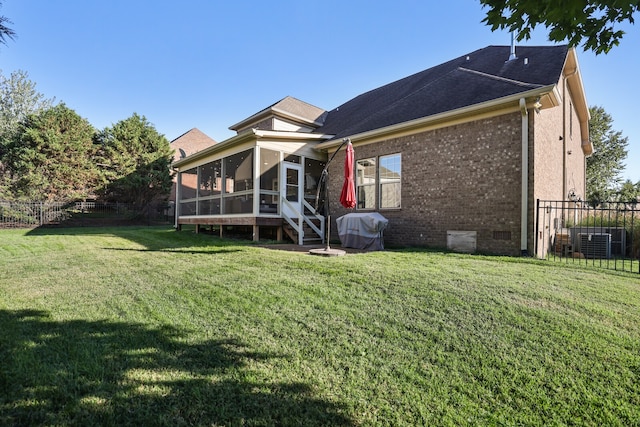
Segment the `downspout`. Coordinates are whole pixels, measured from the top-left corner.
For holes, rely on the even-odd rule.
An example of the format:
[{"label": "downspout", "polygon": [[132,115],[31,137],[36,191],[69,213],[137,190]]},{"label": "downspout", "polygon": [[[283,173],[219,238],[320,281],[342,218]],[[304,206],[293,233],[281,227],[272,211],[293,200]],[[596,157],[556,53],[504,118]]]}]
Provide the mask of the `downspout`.
[{"label": "downspout", "polygon": [[528,238],[527,234],[528,230],[528,177],[529,173],[528,166],[528,135],[529,131],[528,120],[528,113],[526,105],[526,101],[524,98],[520,98],[519,102],[521,114],[521,125],[522,129],[521,148],[521,181],[521,232],[521,256],[528,256]]},{"label": "downspout", "polygon": [[[562,102],[563,104],[563,128],[562,132],[563,150],[563,179],[562,200],[568,197],[567,184],[567,133],[566,129],[567,125],[567,110],[566,112],[567,105],[566,101],[567,83],[568,79],[576,74],[578,70],[576,66],[575,70],[564,77],[563,84]],[[568,113],[571,114],[571,111]],[[586,172],[585,175],[586,178]]]},{"label": "downspout", "polygon": [[174,227],[176,230],[180,230],[180,225],[179,227],[178,219],[180,215],[180,206],[182,179],[182,175],[179,170],[173,169],[177,172],[176,189],[176,198],[174,208],[175,218],[175,222]]}]

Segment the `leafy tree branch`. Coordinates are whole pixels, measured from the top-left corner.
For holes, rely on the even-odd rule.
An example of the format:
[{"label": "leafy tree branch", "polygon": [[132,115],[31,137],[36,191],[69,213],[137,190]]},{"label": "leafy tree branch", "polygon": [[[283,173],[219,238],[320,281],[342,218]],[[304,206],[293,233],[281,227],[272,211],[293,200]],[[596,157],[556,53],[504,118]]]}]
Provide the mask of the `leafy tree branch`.
[{"label": "leafy tree branch", "polygon": [[620,41],[625,33],[617,27],[624,22],[635,23],[634,15],[640,10],[640,1],[625,0],[566,0],[562,1],[548,0],[480,0],[482,6],[488,8],[487,15],[483,22],[490,26],[493,31],[500,29],[506,29],[516,34],[517,41],[528,40],[531,36],[531,32],[540,24],[549,30],[549,40],[556,42],[562,42],[566,41],[573,46],[583,45],[584,50],[591,50],[597,54],[609,52],[613,47],[619,45]]}]

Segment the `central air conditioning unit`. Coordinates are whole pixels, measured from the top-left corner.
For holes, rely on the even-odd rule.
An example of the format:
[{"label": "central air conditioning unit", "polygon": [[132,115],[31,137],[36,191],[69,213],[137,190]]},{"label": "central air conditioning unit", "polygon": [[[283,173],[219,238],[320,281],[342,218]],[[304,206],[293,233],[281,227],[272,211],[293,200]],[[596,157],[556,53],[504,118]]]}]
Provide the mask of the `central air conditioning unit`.
[{"label": "central air conditioning unit", "polygon": [[602,233],[611,235],[611,244],[610,255],[613,257],[625,257],[627,252],[626,239],[627,230],[623,227],[611,227],[589,226],[578,226],[570,229],[572,237],[572,243],[574,248],[579,248],[581,243],[580,238],[581,233],[586,235],[589,234],[595,234]]},{"label": "central air conditioning unit", "polygon": [[601,259],[607,259],[611,258],[611,233],[578,233],[579,245],[579,250],[586,258]]}]

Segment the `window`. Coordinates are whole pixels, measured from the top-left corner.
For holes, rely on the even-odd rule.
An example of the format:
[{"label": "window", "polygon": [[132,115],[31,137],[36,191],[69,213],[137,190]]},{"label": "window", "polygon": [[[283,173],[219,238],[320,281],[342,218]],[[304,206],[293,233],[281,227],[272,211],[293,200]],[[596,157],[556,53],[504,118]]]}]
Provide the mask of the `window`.
[{"label": "window", "polygon": [[324,162],[309,158],[305,158],[304,181],[304,195],[306,200],[311,204],[315,203],[318,187],[325,164]]},{"label": "window", "polygon": [[200,166],[198,197],[205,197],[213,195],[219,195],[221,188],[221,161],[217,159],[216,161]]},{"label": "window", "polygon": [[386,209],[401,208],[401,154],[393,154],[395,155],[383,156],[380,157],[379,178],[380,209]]},{"label": "window", "polygon": [[[194,205],[189,204],[184,204],[180,213],[187,216],[187,212],[191,212],[190,215],[216,215],[220,213],[221,167],[221,160],[215,160],[215,161],[198,166],[196,174],[196,169],[192,169],[182,174],[182,180],[184,184],[185,177],[191,181],[198,180],[196,202],[188,201]],[[183,192],[183,200],[187,198]]]},{"label": "window", "polygon": [[284,157],[284,161],[291,163],[301,164],[301,156],[290,154],[285,153]]},{"label": "window", "polygon": [[179,193],[180,195],[180,214],[184,216],[192,215],[196,215],[196,201],[198,182],[198,175],[197,168],[193,168],[186,171],[181,172]]},{"label": "window", "polygon": [[279,193],[278,182],[279,174],[280,152],[262,148],[260,148],[260,208],[259,212],[262,214],[278,214],[278,205]]},{"label": "window", "polygon": [[376,158],[368,158],[356,161],[356,189],[357,209],[375,209],[376,175]]},{"label": "window", "polygon": [[193,168],[188,170],[181,173],[181,181],[180,190],[181,200],[196,199],[197,180],[198,182],[197,173],[197,168]]},{"label": "window", "polygon": [[228,194],[238,192],[248,191],[253,189],[253,149],[249,150],[232,155],[224,159],[225,165],[225,188],[224,192]]},{"label": "window", "polygon": [[227,157],[224,160],[224,171],[225,175],[224,192],[223,214],[253,213],[253,181],[254,177],[253,170],[253,148]]},{"label": "window", "polygon": [[253,212],[253,194],[244,194],[246,195],[235,196],[231,196],[225,197],[224,204],[224,214],[247,214]]},{"label": "window", "polygon": [[356,165],[356,188],[357,208],[365,210],[378,208],[381,209],[399,209],[401,205],[401,153],[391,155],[381,156],[378,159],[372,158],[357,160]]},{"label": "window", "polygon": [[263,190],[278,191],[278,188],[273,188],[273,182],[278,179],[279,173],[279,168],[280,152],[262,148],[260,150],[260,189]]},{"label": "window", "polygon": [[193,201],[189,202],[181,202],[180,209],[180,215],[185,216],[195,215],[196,213],[196,201]]},{"label": "window", "polygon": [[219,215],[221,210],[221,197],[216,197],[214,198],[210,198],[198,201],[198,215]]},{"label": "window", "polygon": [[244,213],[253,213],[253,148],[230,156],[207,163],[180,173],[180,215],[212,215]]}]

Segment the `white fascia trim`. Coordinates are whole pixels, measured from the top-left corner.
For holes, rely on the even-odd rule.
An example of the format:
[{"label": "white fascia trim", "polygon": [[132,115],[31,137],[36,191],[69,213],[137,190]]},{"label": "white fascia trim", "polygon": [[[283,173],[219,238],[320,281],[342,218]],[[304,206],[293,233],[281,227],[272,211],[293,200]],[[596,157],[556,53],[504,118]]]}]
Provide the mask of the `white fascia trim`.
[{"label": "white fascia trim", "polygon": [[249,124],[263,120],[271,116],[274,116],[291,120],[298,123],[302,123],[311,125],[315,127],[319,127],[324,123],[314,120],[310,120],[307,118],[302,117],[280,109],[272,107],[261,111],[229,127],[230,130],[235,130],[240,129]]},{"label": "white fascia trim", "polygon": [[316,127],[320,127],[323,123],[315,120],[311,120],[307,118],[293,114],[289,112],[284,111],[277,108],[273,108],[272,111],[278,115],[282,117],[291,119],[297,122],[305,123],[313,125]]},{"label": "white fascia trim", "polygon": [[[354,144],[359,140],[375,138],[413,128],[418,128],[426,126],[430,124],[454,119],[459,116],[469,116],[473,113],[479,113],[483,111],[497,110],[501,106],[507,104],[514,103],[514,110],[519,110],[519,100],[522,98],[533,98],[528,102],[534,102],[536,97],[549,94],[549,100],[552,106],[556,106],[560,104],[560,98],[556,83],[554,84],[507,96],[482,103],[469,106],[397,124],[349,136]],[[342,139],[338,139],[325,142],[317,145],[315,149],[322,150],[328,150],[338,146],[342,143]]]},{"label": "white fascia trim", "polygon": [[333,138],[333,135],[319,134],[300,132],[278,131],[261,130],[257,129],[252,129],[253,133],[255,134],[258,139],[267,138],[287,139],[296,140],[327,140]]},{"label": "white fascia trim", "polygon": [[217,152],[222,151],[239,143],[245,142],[248,140],[255,138],[254,132],[244,132],[217,143],[205,149],[172,163],[171,167],[178,168],[185,164],[191,163],[193,161]]},{"label": "white fascia trim", "polygon": [[262,120],[272,115],[272,109],[273,108],[269,107],[254,114],[247,118],[246,118],[235,124],[230,126],[228,129],[232,130],[236,130],[244,127],[248,124],[254,122]]},{"label": "white fascia trim", "polygon": [[298,141],[302,140],[313,141],[325,141],[334,137],[332,135],[318,134],[297,132],[277,131],[271,131],[254,129],[250,129],[221,142],[215,144],[191,155],[175,162],[171,166],[174,168],[180,168],[182,165],[192,163],[193,161],[227,149],[235,145],[248,141],[252,139],[256,140],[269,138],[283,140],[294,140]]}]

